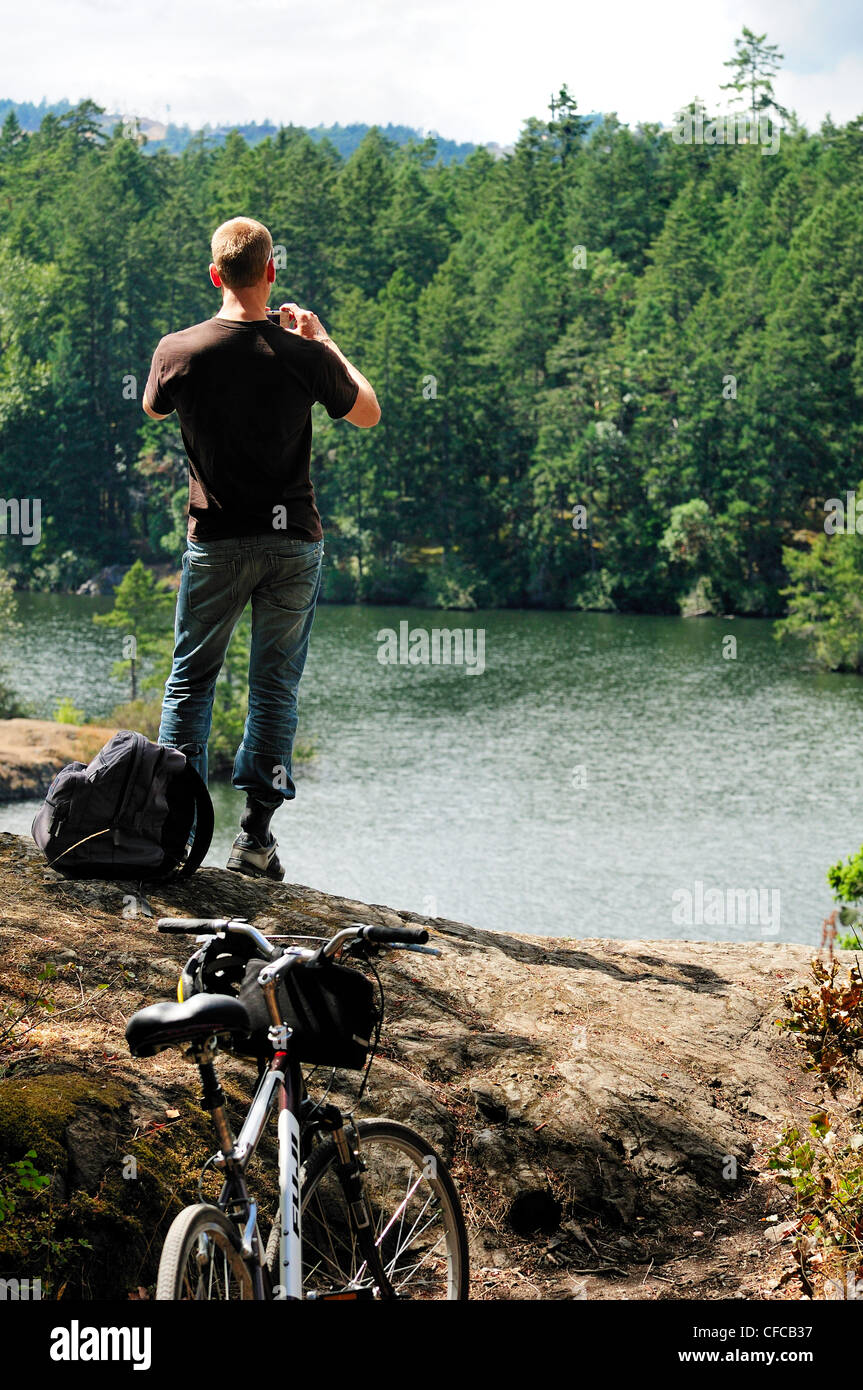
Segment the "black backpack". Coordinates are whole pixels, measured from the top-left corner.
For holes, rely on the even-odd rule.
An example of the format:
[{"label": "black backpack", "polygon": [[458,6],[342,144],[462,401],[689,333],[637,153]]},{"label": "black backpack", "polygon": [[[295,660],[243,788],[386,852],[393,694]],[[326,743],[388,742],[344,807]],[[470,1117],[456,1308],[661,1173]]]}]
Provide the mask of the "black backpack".
[{"label": "black backpack", "polygon": [[[65,766],[53,779],[44,802],[33,821],[32,836],[52,867],[68,878],[131,879],[146,881],[191,875],[202,863],[211,842],[214,823],[213,806],[204,781],[180,750],[155,744],[139,733],[121,729],[86,766],[78,761]],[[186,848],[195,821],[194,843],[187,857]]]}]

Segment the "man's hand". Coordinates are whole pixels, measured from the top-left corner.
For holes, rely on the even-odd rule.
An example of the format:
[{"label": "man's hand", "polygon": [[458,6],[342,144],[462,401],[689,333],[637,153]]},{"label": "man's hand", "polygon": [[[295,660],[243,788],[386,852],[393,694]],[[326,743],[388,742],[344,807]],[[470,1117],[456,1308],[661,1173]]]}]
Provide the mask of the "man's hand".
[{"label": "man's hand", "polygon": [[341,360],[350,376],[358,383],[358,393],[354,406],[343,418],[360,428],[368,428],[377,424],[381,417],[381,411],[374,391],[367,379],[348,360],[329,336],[317,316],[311,311],[291,302],[280,305],[280,326],[305,338],[323,342]]},{"label": "man's hand", "polygon": [[309,339],[327,340],[328,336],[316,314],[309,310],[303,308],[292,302],[280,304],[280,326],[286,330]]}]

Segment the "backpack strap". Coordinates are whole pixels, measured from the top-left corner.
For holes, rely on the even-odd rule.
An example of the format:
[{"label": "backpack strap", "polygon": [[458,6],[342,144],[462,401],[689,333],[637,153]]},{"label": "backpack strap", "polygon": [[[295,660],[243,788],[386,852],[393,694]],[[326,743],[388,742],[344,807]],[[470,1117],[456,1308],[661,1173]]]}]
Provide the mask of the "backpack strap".
[{"label": "backpack strap", "polygon": [[186,766],[182,774],[194,799],[196,810],[196,822],[193,843],[188,857],[178,871],[177,877],[189,877],[199,868],[210,846],[214,829],[214,809],[208,789],[200,775],[187,759]]}]

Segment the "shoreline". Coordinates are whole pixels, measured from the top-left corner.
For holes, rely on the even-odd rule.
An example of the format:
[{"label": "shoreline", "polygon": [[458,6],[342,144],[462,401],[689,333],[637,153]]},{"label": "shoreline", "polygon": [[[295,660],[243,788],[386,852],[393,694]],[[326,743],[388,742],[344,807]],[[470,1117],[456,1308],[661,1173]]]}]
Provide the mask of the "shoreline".
[{"label": "shoreline", "polygon": [[63,766],[75,760],[88,763],[98,750],[118,731],[114,727],[90,724],[76,725],[40,719],[17,718],[0,721],[0,802],[12,802],[44,797],[52,779]]},{"label": "shoreline", "polygon": [[[442,613],[543,613],[598,614],[615,617],[679,618],[687,622],[711,618],[721,621],[744,621],[775,622],[788,614],[786,610],[774,613],[739,613],[731,612],[713,613],[704,609],[686,614],[669,609],[586,608],[530,604],[507,604],[481,603],[474,606],[446,607],[432,606],[414,601],[331,598],[322,593],[318,600],[319,605],[349,608],[372,608],[384,611],[395,609],[411,609],[419,612]],[[14,596],[31,595],[39,597],[78,598],[113,598],[117,587],[113,584],[103,589],[84,593],[75,589],[45,590],[33,588],[22,588],[14,590]],[[180,572],[176,566],[160,564],[145,564],[145,568],[159,581],[165,581],[174,591],[179,588]],[[100,581],[98,575],[85,582],[95,584]]]}]

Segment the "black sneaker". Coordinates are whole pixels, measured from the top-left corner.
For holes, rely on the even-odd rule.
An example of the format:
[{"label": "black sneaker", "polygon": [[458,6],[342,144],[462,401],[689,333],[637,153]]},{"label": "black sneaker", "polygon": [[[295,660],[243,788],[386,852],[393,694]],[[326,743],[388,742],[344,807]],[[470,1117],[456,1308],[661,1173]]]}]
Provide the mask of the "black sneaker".
[{"label": "black sneaker", "polygon": [[278,843],[271,833],[265,845],[242,830],[235,839],[226,865],[227,869],[250,876],[270,878],[281,882],[284,878],[285,874],[276,853]]}]

